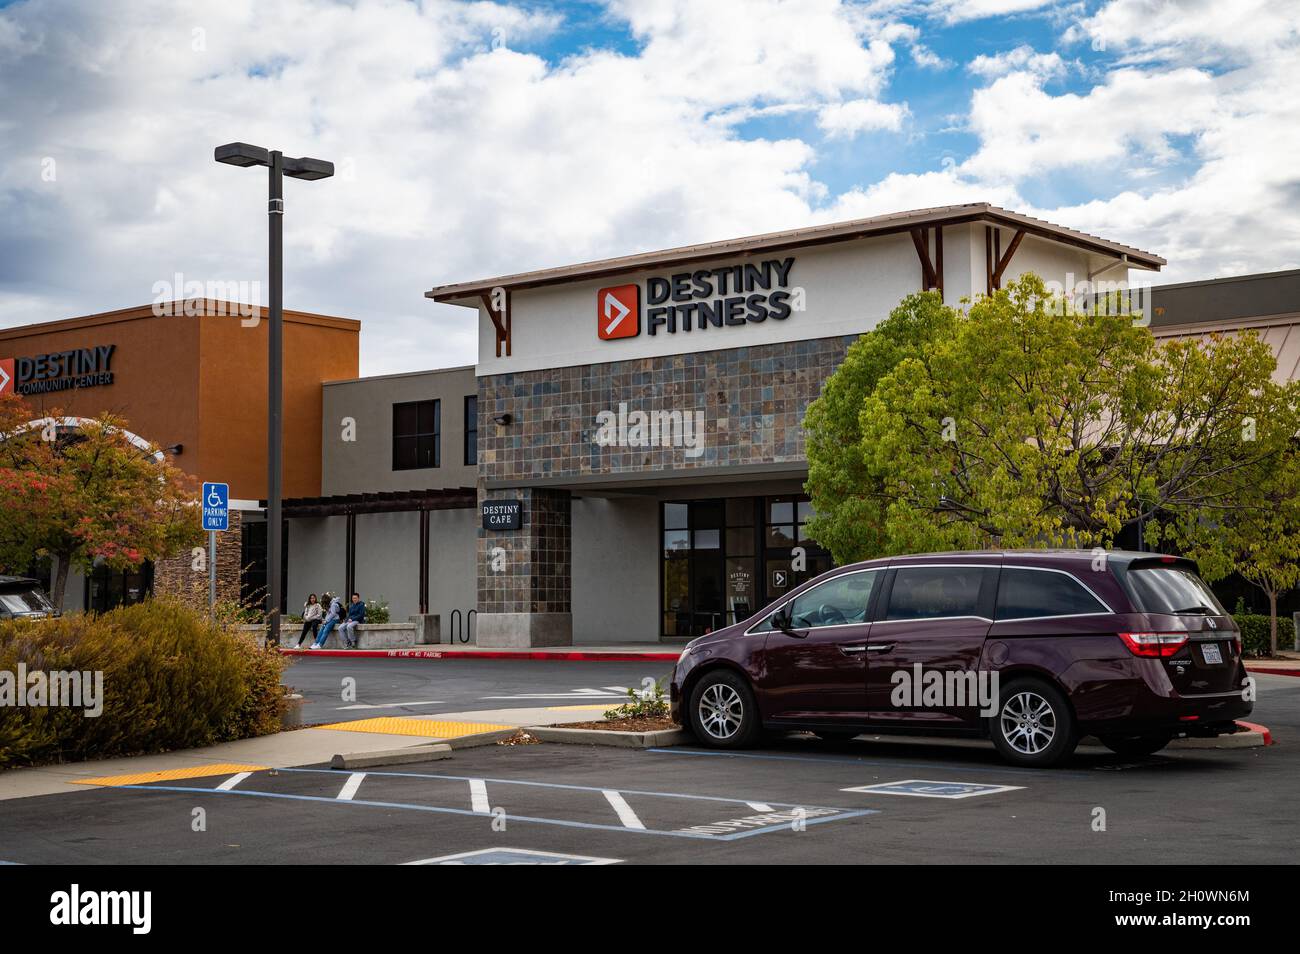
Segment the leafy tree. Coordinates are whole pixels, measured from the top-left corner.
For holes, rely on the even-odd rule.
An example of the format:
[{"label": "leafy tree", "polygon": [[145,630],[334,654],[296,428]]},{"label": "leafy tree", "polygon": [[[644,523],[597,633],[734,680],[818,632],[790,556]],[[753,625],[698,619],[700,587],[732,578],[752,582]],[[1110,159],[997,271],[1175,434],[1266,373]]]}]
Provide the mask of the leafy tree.
[{"label": "leafy tree", "polygon": [[807,414],[810,495],[818,512],[811,532],[841,563],[896,552],[1023,546],[1109,546],[1124,529],[1141,525],[1149,543],[1210,539],[1209,530],[1256,503],[1263,478],[1283,457],[1293,434],[1294,386],[1274,386],[1272,352],[1254,335],[1160,342],[1128,316],[1080,313],[1049,297],[1041,280],[1028,274],[992,296],[980,297],[964,312],[945,307],[933,296],[912,296],[887,321],[861,339]]},{"label": "leafy tree", "polygon": [[[199,542],[202,534],[192,505],[198,496],[191,480],[178,469],[136,446],[126,434],[124,422],[107,413],[73,431],[52,425],[30,426],[34,414],[20,397],[9,395],[0,397],[0,565],[21,572],[38,557],[53,556],[58,560],[50,598],[61,607],[69,568],[75,565],[88,572],[98,558],[114,569],[133,568]],[[48,420],[59,419],[59,412],[52,411]]]}]

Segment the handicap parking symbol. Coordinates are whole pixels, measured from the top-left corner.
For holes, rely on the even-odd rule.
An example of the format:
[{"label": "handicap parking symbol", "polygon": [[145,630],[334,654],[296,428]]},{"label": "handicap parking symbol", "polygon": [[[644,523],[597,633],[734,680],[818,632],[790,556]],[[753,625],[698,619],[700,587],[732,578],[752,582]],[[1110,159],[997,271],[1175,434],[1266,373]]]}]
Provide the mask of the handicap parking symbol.
[{"label": "handicap parking symbol", "polygon": [[545,865],[605,865],[618,863],[620,859],[615,859],[512,848],[490,848],[429,858],[406,863],[412,865],[513,865],[522,864]]},{"label": "handicap parking symbol", "polygon": [[954,782],[927,780],[906,780],[841,789],[842,791],[867,794],[884,794],[951,799],[960,799],[1023,789],[1021,786],[995,785],[965,782]]}]

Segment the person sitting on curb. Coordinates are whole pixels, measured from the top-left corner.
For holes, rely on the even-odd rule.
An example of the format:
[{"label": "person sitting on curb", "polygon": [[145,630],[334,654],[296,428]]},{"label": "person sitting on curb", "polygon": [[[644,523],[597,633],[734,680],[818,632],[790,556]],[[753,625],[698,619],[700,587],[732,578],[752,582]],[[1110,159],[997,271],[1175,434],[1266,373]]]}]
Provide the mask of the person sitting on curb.
[{"label": "person sitting on curb", "polygon": [[339,626],[340,636],[347,649],[358,649],[358,638],[356,634],[357,625],[365,621],[366,611],[366,606],[357,593],[353,593],[347,611],[347,620]]},{"label": "person sitting on curb", "polygon": [[325,593],[322,601],[328,601],[328,610],[323,624],[312,649],[322,649],[331,631],[337,626],[342,615],[342,605],[339,597]]}]

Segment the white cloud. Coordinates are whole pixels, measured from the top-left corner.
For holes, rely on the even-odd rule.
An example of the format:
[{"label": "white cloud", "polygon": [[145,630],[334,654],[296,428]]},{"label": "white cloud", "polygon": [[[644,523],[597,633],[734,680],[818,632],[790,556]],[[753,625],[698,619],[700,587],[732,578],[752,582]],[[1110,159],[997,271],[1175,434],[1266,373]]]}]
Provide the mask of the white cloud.
[{"label": "white cloud", "polygon": [[1055,52],[1039,53],[1028,45],[1021,45],[1007,52],[991,55],[980,54],[966,66],[969,72],[985,78],[997,78],[1013,72],[1026,71],[1037,76],[1051,78],[1065,73],[1066,67],[1061,57]]},{"label": "white cloud", "polygon": [[820,109],[817,119],[817,126],[825,131],[829,138],[851,138],[862,132],[874,130],[898,130],[908,114],[907,106],[860,99],[826,105]]}]

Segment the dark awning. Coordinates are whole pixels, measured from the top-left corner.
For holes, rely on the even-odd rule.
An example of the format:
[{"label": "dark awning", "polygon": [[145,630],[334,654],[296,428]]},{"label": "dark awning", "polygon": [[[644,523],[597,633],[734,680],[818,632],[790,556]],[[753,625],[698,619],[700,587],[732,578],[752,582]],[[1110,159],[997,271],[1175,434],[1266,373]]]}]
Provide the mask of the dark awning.
[{"label": "dark awning", "polygon": [[[473,508],[477,506],[477,492],[472,487],[383,492],[283,499],[282,514],[284,518],[303,517],[323,517],[356,513],[378,513]],[[264,509],[268,502],[262,499],[261,504]]]}]

